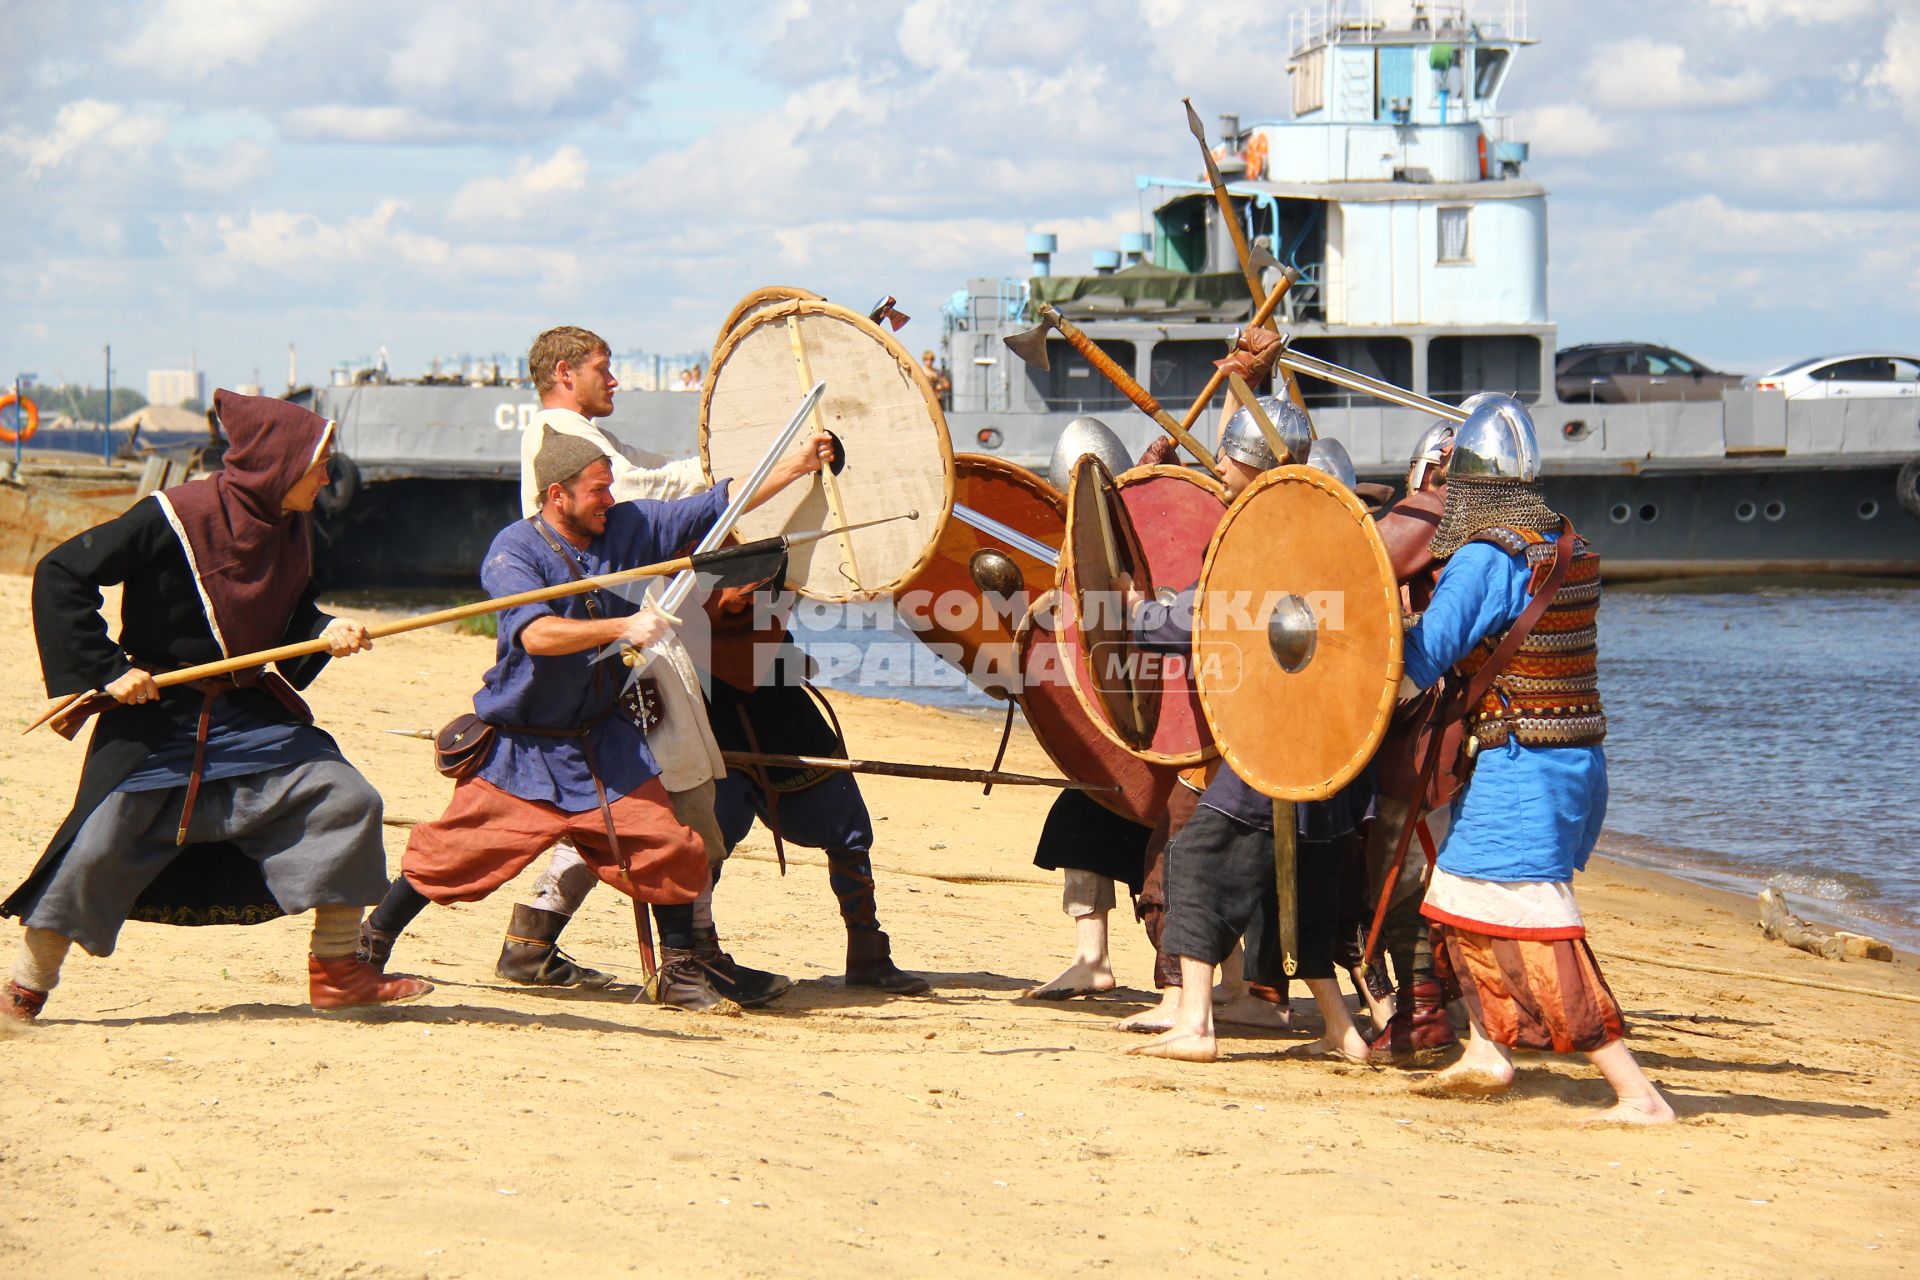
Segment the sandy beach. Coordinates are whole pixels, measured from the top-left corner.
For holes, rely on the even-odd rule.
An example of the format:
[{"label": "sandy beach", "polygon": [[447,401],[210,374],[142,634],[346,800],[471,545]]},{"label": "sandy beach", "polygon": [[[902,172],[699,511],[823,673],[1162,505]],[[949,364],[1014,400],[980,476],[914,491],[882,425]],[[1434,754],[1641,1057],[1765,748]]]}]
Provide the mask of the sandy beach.
[{"label": "sandy beach", "polygon": [[[719,923],[736,956],[801,980],[775,1007],[737,1019],[707,1019],[630,1003],[632,989],[546,995],[497,983],[491,971],[517,883],[485,903],[429,911],[401,943],[394,966],[439,984],[423,1002],[349,1022],[312,1015],[305,1002],[306,918],[238,930],[128,925],[112,958],[74,957],[39,1026],[0,1038],[0,1267],[15,1275],[141,1274],[154,1276],[1053,1275],[1893,1275],[1914,1271],[1920,1171],[1920,1010],[1910,1003],[1794,985],[1809,980],[1920,996],[1915,961],[1825,963],[1761,938],[1750,901],[1603,862],[1578,882],[1598,953],[1634,1027],[1630,1044],[1682,1116],[1666,1130],[1576,1129],[1569,1122],[1610,1095],[1584,1062],[1523,1056],[1521,1082],[1507,1098],[1472,1104],[1410,1095],[1411,1072],[1277,1060],[1313,1027],[1310,1001],[1296,992],[1297,1035],[1224,1040],[1222,1062],[1201,1067],[1125,1057],[1114,1023],[1150,999],[1150,953],[1137,927],[1115,915],[1116,993],[1063,1006],[1014,999],[1062,967],[1072,942],[1056,881],[1028,861],[1051,792],[869,778],[881,914],[901,962],[935,981],[935,997],[892,1000],[840,986],[842,935],[819,855],[798,850],[783,881],[763,830],[738,851],[719,892]],[[466,706],[493,642],[443,630],[392,639],[329,670],[309,694],[321,720],[386,797],[390,866],[397,867],[409,822],[436,816],[449,794],[424,743],[382,731],[435,727]],[[0,577],[0,641],[14,658],[0,684],[0,880],[22,878],[71,802],[83,746],[20,730],[42,706],[24,579]],[[986,766],[998,724],[889,700],[837,699],[855,754]],[[564,939],[584,962],[638,976],[626,901],[598,891]],[[1006,767],[1052,773],[1032,739],[1019,735]],[[1752,972],[1722,977],[1670,964]]]}]

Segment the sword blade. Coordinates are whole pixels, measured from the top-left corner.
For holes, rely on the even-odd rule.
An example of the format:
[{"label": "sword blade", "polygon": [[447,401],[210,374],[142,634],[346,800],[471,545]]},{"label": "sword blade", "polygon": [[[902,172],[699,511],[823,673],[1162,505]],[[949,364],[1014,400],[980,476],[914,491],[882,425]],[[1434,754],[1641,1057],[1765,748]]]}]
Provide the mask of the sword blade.
[{"label": "sword blade", "polygon": [[1058,568],[1059,551],[1007,525],[963,504],[955,502],[952,509],[954,517],[978,531],[997,539],[1053,568]]}]

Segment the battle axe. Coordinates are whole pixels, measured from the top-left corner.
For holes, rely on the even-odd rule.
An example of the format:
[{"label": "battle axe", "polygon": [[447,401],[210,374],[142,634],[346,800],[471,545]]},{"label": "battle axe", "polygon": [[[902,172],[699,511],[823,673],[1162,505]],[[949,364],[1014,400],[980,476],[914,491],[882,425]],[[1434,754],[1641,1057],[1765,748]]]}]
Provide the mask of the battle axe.
[{"label": "battle axe", "polygon": [[1122,369],[1077,326],[1060,315],[1052,305],[1042,302],[1037,309],[1042,323],[1034,329],[1003,338],[1005,345],[1026,363],[1043,371],[1051,369],[1047,348],[1047,331],[1054,328],[1091,365],[1110,381],[1130,402],[1150,417],[1171,437],[1184,447],[1217,479],[1221,473],[1209,451],[1183,426],[1172,418],[1149,392]]},{"label": "battle axe", "polygon": [[897,300],[894,295],[886,295],[871,308],[868,314],[869,320],[876,324],[887,323],[895,333],[903,328],[910,318],[907,314],[898,310],[896,304]]}]

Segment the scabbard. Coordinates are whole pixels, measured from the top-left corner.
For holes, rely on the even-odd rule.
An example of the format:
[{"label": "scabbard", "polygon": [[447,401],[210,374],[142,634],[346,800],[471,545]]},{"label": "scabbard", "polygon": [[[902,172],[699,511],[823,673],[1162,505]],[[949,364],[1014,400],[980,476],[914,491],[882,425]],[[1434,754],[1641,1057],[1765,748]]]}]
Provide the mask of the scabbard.
[{"label": "scabbard", "polygon": [[1272,810],[1277,936],[1282,958],[1283,974],[1292,978],[1298,971],[1298,942],[1299,932],[1297,886],[1297,867],[1298,851],[1295,803],[1287,801],[1273,800]]}]

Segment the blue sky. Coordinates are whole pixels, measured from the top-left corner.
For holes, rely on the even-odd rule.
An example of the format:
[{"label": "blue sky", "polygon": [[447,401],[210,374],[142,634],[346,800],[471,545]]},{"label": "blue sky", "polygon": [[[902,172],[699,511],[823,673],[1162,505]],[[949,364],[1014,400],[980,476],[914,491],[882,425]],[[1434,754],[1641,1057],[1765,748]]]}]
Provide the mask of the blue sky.
[{"label": "blue sky", "polygon": [[[762,283],[800,284],[857,306],[892,292],[916,318],[902,336],[915,349],[937,341],[939,304],[970,277],[1020,273],[1026,230],[1057,231],[1065,270],[1139,226],[1133,176],[1195,169],[1179,98],[1250,120],[1285,114],[1285,5],[1264,23],[1216,0],[1037,5],[986,0],[772,0],[724,5],[480,0],[169,0],[61,5],[0,0],[11,88],[0,108],[0,163],[10,171],[0,222],[0,375],[98,381],[101,345],[111,341],[123,385],[196,356],[215,382],[283,382],[288,342],[297,343],[304,379],[386,347],[397,373],[420,371],[432,356],[518,351],[548,323],[587,323],[622,349],[702,351],[735,298]],[[1920,0],[1681,0],[1595,4],[1532,0],[1533,47],[1504,93],[1551,197],[1551,306],[1564,343],[1610,338],[1658,339],[1741,371],[1834,349],[1920,345]]]}]

